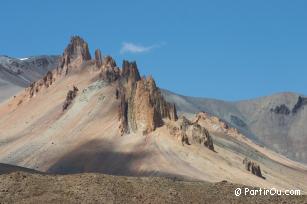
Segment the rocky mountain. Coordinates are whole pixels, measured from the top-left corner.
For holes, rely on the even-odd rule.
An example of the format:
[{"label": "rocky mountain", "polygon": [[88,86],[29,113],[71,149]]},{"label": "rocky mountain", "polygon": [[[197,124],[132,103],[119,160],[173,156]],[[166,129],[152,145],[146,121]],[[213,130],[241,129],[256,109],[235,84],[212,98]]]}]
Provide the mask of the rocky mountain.
[{"label": "rocky mountain", "polygon": [[181,96],[165,90],[163,94],[168,102],[175,103],[177,108],[181,113],[189,115],[202,111],[218,117],[237,129],[254,141],[288,157],[289,158],[300,162],[307,163],[307,129],[306,125],[307,119],[307,99],[305,96],[293,93],[282,93],[251,100],[232,102],[210,99]]},{"label": "rocky mountain", "polygon": [[[150,76],[142,77],[136,62],[124,60],[120,68],[111,56],[103,55],[99,49],[95,50],[94,58],[91,57],[88,44],[80,36],[73,36],[60,58],[56,69],[49,71],[41,78],[0,106],[0,163],[20,166],[48,173],[66,174],[92,172],[126,176],[162,176],[213,182],[220,182],[224,180],[235,183],[266,188],[273,187],[281,189],[300,189],[307,193],[307,184],[301,181],[307,176],[307,166],[290,160],[266,148],[256,144],[240,131],[236,127],[240,125],[248,127],[249,123],[242,119],[243,113],[233,105],[226,102],[218,102],[233,108],[234,116],[235,126],[218,117],[203,112],[199,112],[201,105],[195,106],[189,106],[190,102],[183,97],[172,94],[166,95],[156,84],[154,79]],[[218,107],[214,100],[202,107]],[[278,107],[275,112],[284,113],[283,107]],[[190,111],[182,115],[184,108]],[[248,133],[254,129],[245,128]],[[171,102],[171,97],[178,99]],[[299,104],[304,104],[303,98]],[[192,115],[192,110],[198,113]]]},{"label": "rocky mountain", "polygon": [[23,88],[29,86],[33,82],[41,78],[49,71],[57,67],[58,61],[58,56],[46,56],[45,55],[41,56],[31,57],[19,59],[6,56],[0,56],[0,102],[6,99],[11,96],[12,96]]}]

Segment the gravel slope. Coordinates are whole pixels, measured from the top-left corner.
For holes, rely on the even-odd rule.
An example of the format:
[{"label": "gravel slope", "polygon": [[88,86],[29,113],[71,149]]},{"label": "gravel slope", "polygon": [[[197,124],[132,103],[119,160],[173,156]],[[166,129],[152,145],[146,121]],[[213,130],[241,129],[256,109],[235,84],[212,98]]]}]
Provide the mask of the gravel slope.
[{"label": "gravel slope", "polygon": [[155,177],[150,177],[144,178],[112,176],[100,174],[88,174],[58,175],[51,175],[33,174],[22,172],[15,172],[13,173],[0,175],[0,197],[1,203],[97,203],[191,203],[264,203],[307,203],[307,196],[241,196],[237,197],[233,194],[237,187],[243,188],[244,186],[237,185],[226,182],[213,183],[186,181]]}]

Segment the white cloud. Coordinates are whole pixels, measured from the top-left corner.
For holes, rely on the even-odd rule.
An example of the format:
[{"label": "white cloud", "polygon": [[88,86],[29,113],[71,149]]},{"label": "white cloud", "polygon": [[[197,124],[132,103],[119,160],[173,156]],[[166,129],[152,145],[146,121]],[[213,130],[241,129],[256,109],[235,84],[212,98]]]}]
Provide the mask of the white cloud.
[{"label": "white cloud", "polygon": [[126,42],[125,41],[122,45],[122,46],[120,50],[120,54],[129,53],[142,53],[147,52],[155,48],[161,47],[163,45],[161,44],[157,44],[149,46],[145,46],[137,44]]}]

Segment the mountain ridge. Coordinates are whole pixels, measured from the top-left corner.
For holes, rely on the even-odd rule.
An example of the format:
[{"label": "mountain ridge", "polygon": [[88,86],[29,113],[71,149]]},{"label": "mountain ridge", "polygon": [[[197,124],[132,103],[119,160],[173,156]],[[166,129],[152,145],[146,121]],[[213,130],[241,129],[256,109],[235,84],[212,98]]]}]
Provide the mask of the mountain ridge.
[{"label": "mountain ridge", "polygon": [[[282,189],[291,188],[298,188],[306,193],[307,185],[299,182],[306,177],[307,167],[277,154],[269,149],[258,145],[233,127],[229,126],[217,117],[212,117],[204,113],[194,116],[190,113],[189,117],[179,113],[181,106],[168,101],[156,84],[152,77],[141,77],[136,62],[123,61],[122,68],[118,67],[111,56],[102,56],[100,51],[95,52],[95,57],[91,59],[87,43],[79,38],[73,37],[68,45],[69,49],[65,49],[56,68],[8,101],[0,105],[0,162],[26,167],[44,172],[65,174],[76,173],[96,172],[117,175],[142,176],[152,176],[175,175],[203,181],[216,182],[227,180],[234,183],[263,187],[274,187]],[[212,103],[208,108],[220,106]],[[201,104],[193,109],[201,108],[205,104]]]},{"label": "mountain ridge", "polygon": [[[302,126],[300,124],[306,121],[307,115],[304,110],[304,96],[293,92],[283,92],[274,94],[270,96],[265,96],[247,100],[237,101],[236,102],[196,97],[190,97],[179,95],[169,91],[164,90],[163,93],[167,101],[171,102],[176,104],[179,111],[185,114],[190,115],[200,111],[203,111],[219,117],[238,129],[259,144],[264,145],[295,160],[306,163],[307,161],[305,147],[307,139],[305,133],[307,130]],[[281,134],[283,138],[277,137]],[[269,141],[274,139],[274,143]]]},{"label": "mountain ridge", "polygon": [[[299,98],[299,96],[304,97],[304,95],[293,92],[281,92],[266,96],[261,96],[256,98],[234,101],[227,101],[216,99],[197,97],[191,97],[180,95],[165,89],[161,89],[163,95],[176,95],[185,99],[186,105],[177,104],[179,108],[179,111],[184,112],[189,118],[189,113],[196,113],[200,111],[204,111],[213,115],[219,116],[219,117],[240,130],[242,132],[247,135],[257,143],[261,145],[266,145],[278,152],[280,152],[280,147],[275,147],[262,140],[257,132],[251,130],[245,123],[249,120],[250,116],[242,113],[241,106],[240,104],[251,103],[264,100],[269,100],[273,98],[280,98],[286,96],[290,98]],[[70,59],[64,57],[65,53],[70,53],[71,57],[81,55],[81,60],[91,60],[91,56],[89,52],[88,46],[83,40],[76,37],[76,43],[85,49],[80,49],[74,45],[74,43],[71,44],[65,49],[60,67],[68,64]],[[55,63],[51,63],[52,68],[47,68],[46,70],[40,71],[40,75],[35,78],[37,78],[43,74],[47,70],[51,70],[55,69],[55,64],[59,63],[59,57],[55,55],[51,56],[43,55],[24,58],[23,60],[1,55],[2,63],[3,68],[3,58],[14,61],[18,61],[22,63],[30,63],[38,59],[38,60],[46,58],[54,58]],[[287,101],[279,104],[277,102],[275,106],[270,108],[271,112],[278,113],[282,111],[289,114],[295,114],[294,105],[295,107],[293,100],[290,104],[289,100],[285,100]],[[13,92],[9,94],[1,93],[2,100],[6,99],[14,93],[20,90],[19,86],[15,87],[13,85],[9,92]],[[99,66],[101,66],[102,60],[100,49],[95,51],[95,61]],[[284,155],[292,154],[291,158],[300,161],[305,161],[306,157],[304,153],[298,158],[291,153],[287,153],[283,152]],[[113,61],[111,66],[115,67],[117,65],[111,57],[108,61]],[[22,85],[24,86],[32,80],[34,79],[30,79]],[[202,101],[207,101],[205,106]],[[5,82],[3,87],[7,87]],[[232,114],[230,119],[228,114]],[[224,112],[228,112],[226,116]],[[112,75],[112,72],[108,73]],[[104,78],[106,79],[110,76]],[[175,101],[169,100],[171,102]]]},{"label": "mountain ridge", "polygon": [[0,102],[1,102],[12,96],[22,89],[30,85],[30,83],[39,79],[49,71],[55,68],[58,60],[58,56],[54,55],[43,55],[24,58],[23,61],[17,58],[9,57],[1,54],[0,59]]}]

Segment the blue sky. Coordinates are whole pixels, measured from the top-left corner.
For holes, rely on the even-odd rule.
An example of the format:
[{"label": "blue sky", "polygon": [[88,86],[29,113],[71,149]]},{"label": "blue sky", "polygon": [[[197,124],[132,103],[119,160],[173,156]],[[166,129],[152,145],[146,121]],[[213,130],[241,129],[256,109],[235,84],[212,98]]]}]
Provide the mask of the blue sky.
[{"label": "blue sky", "polygon": [[143,75],[152,74],[159,86],[184,95],[196,96],[232,100],[247,99],[284,91],[292,91],[307,94],[307,1],[303,0],[292,1],[288,0],[253,0],[177,1],[165,0],[157,1],[93,1],[27,0],[2,0],[1,5],[0,20],[1,24],[0,41],[0,54],[18,57],[45,54],[61,54],[71,35],[81,35],[89,44],[92,54],[95,48],[100,48],[102,52],[113,56],[120,66],[122,59],[136,60]]}]

